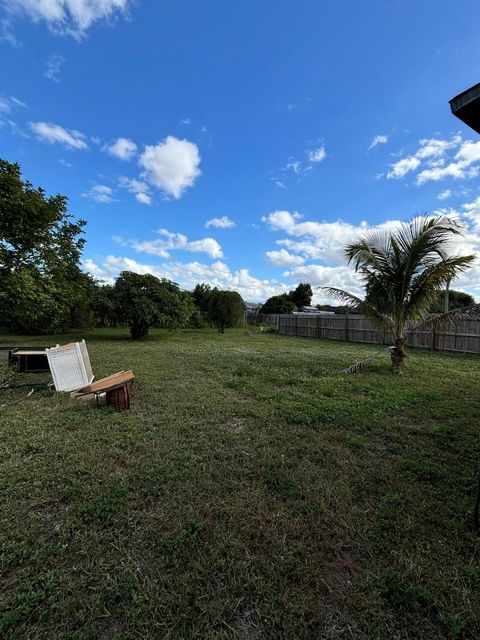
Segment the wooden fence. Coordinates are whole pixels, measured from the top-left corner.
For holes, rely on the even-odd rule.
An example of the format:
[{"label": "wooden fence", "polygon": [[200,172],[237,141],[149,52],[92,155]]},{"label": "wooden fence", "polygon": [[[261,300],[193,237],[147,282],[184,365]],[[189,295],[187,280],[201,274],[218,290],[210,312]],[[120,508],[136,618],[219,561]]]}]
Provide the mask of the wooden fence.
[{"label": "wooden fence", "polygon": [[[248,312],[247,317],[248,324],[259,324],[272,326],[278,329],[279,333],[287,335],[387,345],[392,345],[392,337],[390,332],[380,332],[371,326],[362,315],[283,314],[263,314]],[[461,321],[457,323],[456,327],[441,331],[425,330],[412,333],[408,340],[408,346],[431,350],[457,352],[480,355],[480,318]]]}]

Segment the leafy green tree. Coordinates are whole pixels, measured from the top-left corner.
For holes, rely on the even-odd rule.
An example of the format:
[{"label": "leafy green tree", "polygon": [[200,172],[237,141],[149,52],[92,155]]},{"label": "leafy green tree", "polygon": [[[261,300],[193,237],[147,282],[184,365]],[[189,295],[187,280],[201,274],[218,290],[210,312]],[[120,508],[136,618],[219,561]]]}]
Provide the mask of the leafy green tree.
[{"label": "leafy green tree", "polygon": [[91,287],[90,294],[91,309],[93,316],[95,327],[116,327],[125,324],[119,310],[114,286],[100,282],[93,282]]},{"label": "leafy green tree", "polygon": [[208,300],[208,312],[207,316],[209,321],[223,334],[226,328],[235,327],[239,326],[244,320],[245,306],[243,299],[237,292],[231,291],[222,291],[215,289],[210,293]]},{"label": "leafy green tree", "polygon": [[212,287],[210,285],[203,283],[197,284],[192,293],[193,300],[194,304],[198,307],[201,312],[208,312],[208,300],[210,295],[212,291]]},{"label": "leafy green tree", "polygon": [[270,297],[262,306],[260,309],[260,313],[265,314],[287,314],[291,313],[295,310],[296,306],[294,302],[290,299],[289,294],[282,294]]},{"label": "leafy green tree", "polygon": [[[474,299],[470,294],[461,291],[449,290],[448,303],[448,310],[452,310],[464,307],[468,307],[476,303]],[[445,298],[446,290],[439,291],[439,293],[437,298],[430,308],[430,313],[443,313],[445,310]]]},{"label": "leafy green tree", "polygon": [[[85,306],[88,286],[85,274],[80,270],[79,263],[84,242],[82,229],[86,223],[82,220],[74,220],[67,210],[67,198],[59,194],[47,197],[43,189],[34,187],[28,180],[23,180],[19,165],[0,159],[0,316],[11,330],[29,333],[51,332],[67,328],[75,316],[80,304]],[[86,316],[84,308],[80,315]]]},{"label": "leafy green tree", "polygon": [[139,339],[147,336],[149,331],[150,327],[176,328],[185,326],[192,314],[193,306],[191,295],[180,290],[178,285],[166,279],[159,279],[149,274],[142,275],[131,272],[123,271],[116,281],[114,289],[118,307],[119,314],[130,328],[132,338]]},{"label": "leafy green tree", "polygon": [[295,307],[299,308],[303,306],[310,306],[313,294],[311,286],[309,283],[299,283],[299,285],[293,290],[289,292],[288,296],[290,300],[294,303]]},{"label": "leafy green tree", "polygon": [[424,327],[439,327],[478,312],[479,306],[456,309],[435,317],[429,316],[430,307],[437,299],[439,290],[470,266],[475,256],[452,256],[447,252],[450,242],[465,231],[461,224],[445,216],[428,218],[419,217],[390,233],[379,231],[370,232],[358,241],[346,246],[347,260],[354,265],[356,272],[360,274],[366,286],[366,298],[362,299],[338,288],[324,287],[326,291],[338,299],[354,306],[362,313],[381,331],[390,331],[393,336],[393,346],[391,352],[392,364],[397,371],[406,357],[406,340],[409,334]]}]

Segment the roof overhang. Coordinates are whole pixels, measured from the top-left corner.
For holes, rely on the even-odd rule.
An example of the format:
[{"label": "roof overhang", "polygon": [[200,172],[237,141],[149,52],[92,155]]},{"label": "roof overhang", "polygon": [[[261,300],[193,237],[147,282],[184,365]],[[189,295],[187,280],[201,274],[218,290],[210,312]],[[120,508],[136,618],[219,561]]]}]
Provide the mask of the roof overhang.
[{"label": "roof overhang", "polygon": [[470,127],[480,134],[480,82],[460,94],[449,101],[452,113]]}]

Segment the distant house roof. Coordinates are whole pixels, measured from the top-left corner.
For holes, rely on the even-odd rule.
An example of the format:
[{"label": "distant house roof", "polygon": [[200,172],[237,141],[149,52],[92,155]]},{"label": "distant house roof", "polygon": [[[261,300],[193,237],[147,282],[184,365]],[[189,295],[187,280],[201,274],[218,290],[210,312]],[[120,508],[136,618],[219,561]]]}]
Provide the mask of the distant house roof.
[{"label": "distant house roof", "polygon": [[245,302],[246,309],[251,310],[255,310],[261,307],[262,305],[259,303],[257,303]]},{"label": "distant house roof", "polygon": [[480,133],[480,82],[455,97],[449,101],[452,113],[478,133]]},{"label": "distant house roof", "polygon": [[302,313],[320,313],[319,309],[317,307],[311,306],[301,306],[303,307],[299,307],[298,311]]}]

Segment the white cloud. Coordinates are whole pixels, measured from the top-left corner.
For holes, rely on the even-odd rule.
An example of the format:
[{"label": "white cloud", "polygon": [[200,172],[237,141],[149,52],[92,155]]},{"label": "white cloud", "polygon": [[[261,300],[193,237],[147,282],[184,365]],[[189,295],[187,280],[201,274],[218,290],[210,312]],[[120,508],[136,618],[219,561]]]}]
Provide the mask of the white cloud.
[{"label": "white cloud", "polygon": [[[367,223],[363,222],[357,226],[340,220],[333,222],[323,222],[303,220],[303,216],[297,212],[281,211],[275,211],[261,219],[274,231],[282,231],[292,237],[277,240],[277,244],[297,254],[301,254],[311,259],[321,260],[330,263],[345,263],[344,251],[346,244],[353,241],[368,228]],[[390,230],[398,225],[400,221],[387,221],[372,228]]]},{"label": "white cloud", "polygon": [[148,192],[149,188],[145,182],[130,178],[122,176],[119,180],[119,184],[133,193],[142,192]]},{"label": "white cloud", "polygon": [[135,154],[137,150],[137,145],[130,138],[118,137],[112,144],[104,146],[104,150],[111,155],[123,160],[129,161]]},{"label": "white cloud", "polygon": [[169,135],[165,141],[156,145],[147,145],[138,162],[143,169],[142,177],[148,182],[176,199],[180,198],[184,191],[195,183],[196,178],[201,174],[199,167],[201,159],[197,145],[185,139],[181,140]]},{"label": "white cloud", "polygon": [[474,224],[475,229],[480,232],[480,195],[474,201],[462,205],[463,212],[465,217]]},{"label": "white cloud", "polygon": [[68,147],[81,150],[88,148],[85,135],[78,131],[74,130],[69,130],[55,124],[44,122],[30,122],[30,127],[36,134],[38,138],[52,144],[57,143],[62,144]]},{"label": "white cloud", "polygon": [[4,5],[10,15],[26,15],[35,22],[44,21],[53,31],[63,34],[70,35],[78,39],[82,37],[92,24],[98,21],[114,19],[120,15],[125,15],[128,7],[131,3],[130,0],[4,0]]},{"label": "white cloud", "polygon": [[211,227],[218,228],[231,228],[236,226],[234,221],[227,216],[223,216],[219,218],[213,218],[206,221],[205,226],[207,228]]},{"label": "white cloud", "polygon": [[6,114],[10,113],[19,107],[24,109],[28,108],[26,104],[14,96],[8,96],[0,95],[0,114]]},{"label": "white cloud", "polygon": [[415,182],[420,185],[430,181],[439,181],[448,177],[456,179],[464,179],[476,177],[479,172],[479,168],[468,166],[468,163],[462,162],[453,162],[444,167],[436,167],[425,169],[418,174]]},{"label": "white cloud", "polygon": [[311,163],[318,163],[322,161],[326,158],[326,152],[324,147],[323,145],[315,149],[308,151],[308,155],[307,153],[308,158]]},{"label": "white cloud", "polygon": [[220,244],[216,240],[212,238],[205,238],[200,240],[188,242],[186,249],[192,252],[204,252],[212,258],[223,258],[223,253]]},{"label": "white cloud", "polygon": [[46,62],[46,66],[43,76],[55,82],[60,82],[60,75],[61,67],[65,61],[64,57],[58,54],[53,54],[49,56]]},{"label": "white cloud", "polygon": [[372,140],[371,144],[369,145],[368,150],[370,150],[382,144],[386,144],[388,141],[388,135],[376,135]]},{"label": "white cloud", "polygon": [[152,203],[152,199],[150,195],[147,193],[141,192],[135,193],[135,197],[137,201],[143,204],[149,205]]},{"label": "white cloud", "polygon": [[344,289],[356,295],[362,295],[363,288],[362,284],[352,269],[346,266],[337,266],[333,267],[313,264],[296,267],[282,274],[288,278],[292,278],[298,282],[309,282],[314,292],[313,303],[332,302],[327,295],[318,289],[319,287],[328,286]]},{"label": "white cloud", "polygon": [[282,248],[281,250],[267,251],[266,254],[267,258],[270,263],[275,266],[296,266],[304,264],[305,260],[303,257],[289,253],[288,251]]},{"label": "white cloud", "polygon": [[200,240],[193,241],[189,241],[186,235],[178,233],[173,233],[165,229],[161,229],[157,232],[161,237],[155,240],[139,241],[135,240],[128,243],[136,251],[169,259],[171,250],[182,250],[192,252],[203,252],[215,259],[224,257],[220,244],[214,238],[204,238]]},{"label": "white cloud", "polygon": [[290,157],[284,167],[283,167],[277,172],[271,172],[276,173],[279,175],[273,175],[271,178],[279,188],[286,188],[285,181],[292,174],[299,177],[305,176],[311,173],[315,165],[323,161],[327,156],[325,147],[322,143],[320,146],[306,151],[306,161],[300,160],[293,157]]},{"label": "white cloud", "polygon": [[[415,154],[405,157],[390,165],[390,169],[386,175],[387,178],[402,178],[409,173],[417,170],[423,162],[422,170],[416,176],[415,181],[417,185],[422,185],[428,182],[436,182],[446,178],[461,179],[473,178],[479,175],[480,169],[477,165],[480,161],[480,142],[462,141],[461,135],[457,134],[448,139],[435,138],[419,140],[420,145]],[[457,149],[455,156],[450,154]]]},{"label": "white cloud", "polygon": [[114,201],[113,192],[112,188],[106,185],[98,184],[100,185],[94,185],[89,191],[82,194],[82,196],[93,200],[98,203],[110,203]]},{"label": "white cloud", "polygon": [[[362,287],[352,268],[347,265],[344,251],[346,244],[356,239],[368,230],[378,230],[393,231],[401,222],[397,220],[388,220],[378,225],[369,227],[365,221],[356,226],[343,221],[329,222],[306,221],[301,214],[284,211],[276,211],[263,218],[272,230],[285,232],[289,237],[278,240],[277,244],[311,260],[319,260],[326,264],[305,264],[296,266],[282,274],[287,278],[310,282],[312,287],[329,285],[343,288],[355,294],[362,294]],[[454,255],[477,254],[480,258],[480,196],[473,201],[463,205],[461,213],[452,209],[437,209],[432,215],[445,215],[459,219],[469,224],[463,237],[458,237],[450,244],[449,251]],[[455,281],[453,287],[467,290],[480,298],[480,260]],[[314,297],[314,302],[323,302],[325,298]],[[324,295],[318,291],[319,296]]]},{"label": "white cloud", "polygon": [[301,175],[305,170],[302,166],[301,162],[297,160],[291,159],[287,162],[287,163],[285,167],[287,170],[291,170],[294,174],[299,175]]},{"label": "white cloud", "polygon": [[390,170],[387,174],[387,178],[399,178],[403,177],[408,173],[418,168],[421,163],[419,159],[413,156],[411,156],[402,159],[390,165]]},{"label": "white cloud", "polygon": [[440,200],[444,200],[450,198],[452,194],[452,191],[449,189],[447,189],[438,194],[437,198]]},{"label": "white cloud", "polygon": [[250,274],[249,269],[242,269],[232,272],[226,264],[220,261],[216,261],[209,265],[197,262],[183,263],[176,262],[156,265],[139,263],[131,258],[110,255],[103,259],[100,264],[90,259],[85,260],[84,267],[94,276],[107,282],[112,282],[122,270],[128,270],[143,274],[149,273],[160,278],[167,278],[178,283],[183,288],[191,290],[200,282],[204,282],[222,289],[238,291],[245,301],[262,301],[271,296],[288,291],[291,287],[274,280],[260,279]]},{"label": "white cloud", "polygon": [[150,194],[148,185],[144,182],[139,180],[126,177],[122,176],[119,180],[120,187],[127,189],[130,193],[134,194],[137,201],[143,204],[150,205],[152,202],[152,198]]},{"label": "white cloud", "polygon": [[465,141],[461,146],[455,157],[456,160],[461,163],[466,163],[467,166],[475,162],[480,161],[480,141],[478,142]]}]

